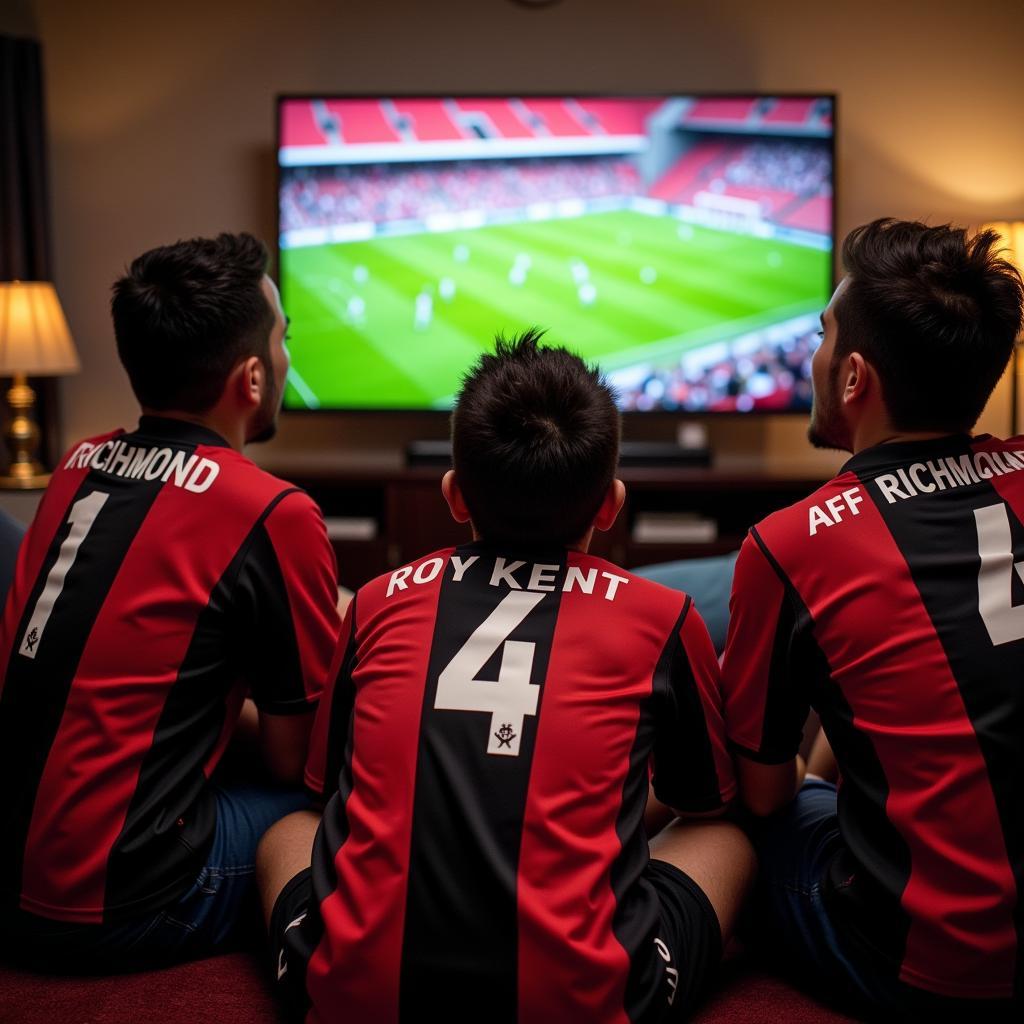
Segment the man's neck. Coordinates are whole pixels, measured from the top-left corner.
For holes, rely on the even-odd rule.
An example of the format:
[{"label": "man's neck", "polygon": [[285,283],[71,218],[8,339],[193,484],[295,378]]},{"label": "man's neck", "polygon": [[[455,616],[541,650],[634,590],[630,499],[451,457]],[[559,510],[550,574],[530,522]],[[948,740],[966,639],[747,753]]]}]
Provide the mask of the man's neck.
[{"label": "man's neck", "polygon": [[855,455],[864,450],[882,444],[932,440],[951,435],[957,432],[951,431],[903,431],[897,430],[888,424],[871,427],[863,426],[854,431],[851,448],[851,452]]},{"label": "man's neck", "polygon": [[243,450],[245,443],[245,433],[243,424],[231,422],[224,417],[218,416],[215,410],[202,414],[173,410],[160,410],[142,407],[142,415],[179,420],[203,427],[217,434],[225,439],[232,448],[239,452]]}]

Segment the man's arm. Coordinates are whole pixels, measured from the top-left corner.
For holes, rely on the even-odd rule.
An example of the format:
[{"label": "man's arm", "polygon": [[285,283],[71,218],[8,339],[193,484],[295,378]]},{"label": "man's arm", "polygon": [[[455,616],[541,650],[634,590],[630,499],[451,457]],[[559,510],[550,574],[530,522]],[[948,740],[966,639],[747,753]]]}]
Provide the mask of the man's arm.
[{"label": "man's arm", "polygon": [[315,712],[311,710],[303,714],[277,715],[259,712],[260,748],[264,762],[274,778],[281,782],[301,785],[310,743],[310,738]]},{"label": "man's arm", "polygon": [[259,749],[270,773],[282,782],[301,783],[314,714],[326,682],[340,624],[337,607],[339,602],[334,556],[319,510],[306,494],[292,491],[277,501],[255,533],[235,587],[242,669],[258,711]]},{"label": "man's arm", "polygon": [[687,602],[659,661],[654,678],[655,718],[652,783],[645,820],[650,837],[672,817],[704,817],[721,815],[736,792],[731,761],[726,750],[721,708],[718,662],[707,629],[690,598]]},{"label": "man's arm", "polygon": [[759,763],[737,754],[735,761],[741,801],[756,816],[767,816],[787,805],[796,795],[803,783],[806,773],[806,765],[800,755],[779,765]]},{"label": "man's arm", "polygon": [[741,801],[754,815],[769,815],[791,801],[803,783],[806,767],[797,754],[807,709],[799,666],[792,663],[792,649],[798,625],[795,610],[785,583],[752,532],[744,542],[736,564],[730,607],[730,622],[722,669],[722,686],[726,734],[735,759]]}]

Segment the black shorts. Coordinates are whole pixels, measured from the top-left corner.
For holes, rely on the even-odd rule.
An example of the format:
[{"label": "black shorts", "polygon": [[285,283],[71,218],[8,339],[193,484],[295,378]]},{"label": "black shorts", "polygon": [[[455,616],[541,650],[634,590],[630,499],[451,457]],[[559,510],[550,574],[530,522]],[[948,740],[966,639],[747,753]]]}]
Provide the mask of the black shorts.
[{"label": "black shorts", "polygon": [[[657,894],[660,905],[660,922],[658,934],[642,972],[650,977],[658,990],[653,992],[644,1024],[652,1024],[685,1019],[716,974],[722,953],[721,931],[714,908],[696,882],[678,868],[666,862],[652,859],[645,870],[644,877]],[[306,968],[318,941],[304,925],[312,894],[310,869],[305,869],[287,883],[275,903],[271,916],[269,937],[272,959],[272,977],[276,977],[281,995],[293,1017],[300,1019],[310,1007],[305,988]]]}]

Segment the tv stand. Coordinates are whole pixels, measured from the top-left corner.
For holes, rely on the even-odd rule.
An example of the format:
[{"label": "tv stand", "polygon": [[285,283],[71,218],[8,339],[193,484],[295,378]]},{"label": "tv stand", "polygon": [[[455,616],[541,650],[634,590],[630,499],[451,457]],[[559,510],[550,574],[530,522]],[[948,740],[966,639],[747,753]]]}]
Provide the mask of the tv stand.
[{"label": "tv stand", "polygon": [[[625,507],[609,531],[595,533],[591,551],[626,568],[672,560],[720,554],[738,549],[750,526],[775,510],[803,498],[823,482],[822,476],[785,474],[757,468],[703,468],[691,465],[622,465],[618,474],[628,489]],[[265,468],[307,490],[323,510],[338,559],[340,581],[350,589],[439,548],[469,541],[469,529],[453,521],[440,489],[441,476],[451,461],[430,465],[404,466],[397,463],[353,464],[317,455],[294,455],[275,460]]]},{"label": "tv stand", "polygon": [[[622,441],[620,447],[620,467],[708,467],[711,463],[711,452],[707,446],[686,446],[672,442],[648,441]],[[406,465],[410,467],[435,467],[450,468],[452,464],[452,451],[451,442],[447,440],[420,440],[410,442],[406,449]]]}]

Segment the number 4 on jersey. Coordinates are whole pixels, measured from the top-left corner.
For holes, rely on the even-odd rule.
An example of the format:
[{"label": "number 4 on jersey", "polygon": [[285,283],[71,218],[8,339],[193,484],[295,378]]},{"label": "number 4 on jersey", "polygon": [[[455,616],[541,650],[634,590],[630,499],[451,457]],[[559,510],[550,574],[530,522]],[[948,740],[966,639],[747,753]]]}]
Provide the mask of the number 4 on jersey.
[{"label": "number 4 on jersey", "polygon": [[[440,674],[434,706],[438,710],[490,712],[491,716],[487,754],[518,756],[525,715],[537,714],[539,686],[530,682],[536,643],[507,639],[544,597],[543,593],[519,591],[508,594],[472,634]],[[480,680],[476,675],[501,646],[501,663],[497,680]]]},{"label": "number 4 on jersey", "polygon": [[974,510],[978,535],[979,553],[981,562],[978,580],[979,610],[993,645],[999,645],[1024,638],[1024,605],[1014,606],[1012,602],[1012,583],[1014,571],[1024,582],[1024,562],[1014,562],[1010,523],[1005,504],[1001,503]]}]

